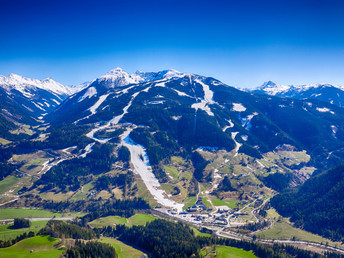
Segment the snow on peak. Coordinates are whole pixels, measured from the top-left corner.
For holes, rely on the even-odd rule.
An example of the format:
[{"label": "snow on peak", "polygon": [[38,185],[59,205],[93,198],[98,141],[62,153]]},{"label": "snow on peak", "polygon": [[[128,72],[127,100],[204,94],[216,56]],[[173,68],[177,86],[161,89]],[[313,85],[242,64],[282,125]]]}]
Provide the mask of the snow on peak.
[{"label": "snow on peak", "polygon": [[11,73],[9,76],[0,76],[0,86],[4,88],[5,90],[9,91],[13,90],[17,90],[24,94],[24,95],[28,97],[32,96],[29,90],[34,90],[37,88],[49,91],[53,93],[65,95],[70,95],[71,91],[68,87],[64,86],[50,78],[42,80],[34,79],[23,77],[19,75]]},{"label": "snow on peak", "polygon": [[134,84],[138,83],[138,82],[137,78],[134,78],[122,69],[118,67],[116,67],[97,79],[98,81],[106,83],[107,87],[113,88],[116,87],[120,87],[125,86],[130,84]]},{"label": "snow on peak", "polygon": [[120,87],[125,86],[131,84],[135,84],[154,81],[157,80],[177,78],[181,78],[187,74],[174,70],[166,70],[158,72],[149,72],[137,71],[131,75],[122,69],[123,68],[116,67],[97,79],[97,80],[106,84],[106,86],[111,88],[116,87]]},{"label": "snow on peak", "polygon": [[344,91],[344,86],[334,85],[329,84],[325,83],[314,84],[302,85],[287,85],[289,86],[283,85],[279,85],[271,81],[267,81],[269,82],[264,82],[259,88],[258,86],[256,90],[264,91],[267,94],[271,95],[275,95],[280,93],[284,93],[288,91],[296,91],[301,92],[314,88],[321,88],[319,87],[327,88],[332,87],[337,88]]},{"label": "snow on peak", "polygon": [[275,83],[271,81],[267,81],[269,82],[264,82],[259,88],[258,86],[258,90],[261,90],[270,95],[275,95],[282,92],[286,91],[290,89],[290,86],[278,85]]}]

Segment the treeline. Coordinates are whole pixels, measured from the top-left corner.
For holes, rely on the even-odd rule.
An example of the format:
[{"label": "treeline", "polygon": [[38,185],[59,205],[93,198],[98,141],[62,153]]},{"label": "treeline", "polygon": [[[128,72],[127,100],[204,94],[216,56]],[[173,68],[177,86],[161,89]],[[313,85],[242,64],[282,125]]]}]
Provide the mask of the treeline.
[{"label": "treeline", "polygon": [[293,184],[299,184],[301,183],[299,178],[290,172],[283,173],[277,172],[273,174],[269,174],[267,177],[261,176],[259,176],[259,179],[268,187],[280,192],[288,188]]},{"label": "treeline", "polygon": [[4,147],[0,145],[0,180],[2,180],[13,172],[17,167],[11,164],[8,164],[7,161],[8,160],[12,157],[13,152],[13,148],[11,147]]},{"label": "treeline", "polygon": [[199,257],[200,246],[195,237],[192,229],[183,223],[175,223],[164,220],[154,220],[154,221],[147,223],[146,226],[134,226],[130,228],[123,225],[117,225],[116,228],[110,227],[103,229],[98,229],[104,236],[117,237],[121,240],[137,246],[152,254],[155,257]]},{"label": "treeline", "polygon": [[73,224],[64,222],[65,221],[50,220],[45,227],[41,229],[38,233],[40,235],[49,235],[56,238],[67,238],[80,239],[89,240],[93,239],[97,237],[96,233],[93,230]]},{"label": "treeline", "polygon": [[[123,225],[118,225],[114,228],[109,226],[105,228],[95,230],[105,236],[112,237],[116,237],[120,240],[136,246],[152,254],[153,257],[200,257],[200,250],[206,246],[221,245],[235,247],[249,251],[253,251],[254,254],[259,257],[295,257],[304,258],[315,257],[324,257],[322,255],[309,251],[302,250],[291,246],[281,245],[276,244],[272,245],[265,245],[255,242],[240,241],[232,239],[219,238],[215,237],[196,237],[192,229],[188,226],[180,222],[177,223],[159,219],[148,223],[144,226],[137,226],[127,227]],[[330,253],[326,257],[342,257],[342,256]]]},{"label": "treeline", "polygon": [[12,227],[11,228],[15,229],[26,228],[31,226],[30,220],[23,218],[15,218],[14,221],[14,223]]},{"label": "treeline", "polygon": [[295,226],[302,228],[306,230],[323,236],[329,238],[334,241],[344,241],[344,165],[341,165],[312,177],[308,180],[300,187],[287,190],[271,199],[271,204],[282,216],[291,217],[291,221],[295,223]]},{"label": "treeline", "polygon": [[205,168],[209,162],[205,160],[199,152],[195,151],[194,151],[191,156],[191,160],[194,167],[194,172],[193,174],[196,179],[201,182],[205,182],[206,181],[205,177],[208,176],[203,173]]},{"label": "treeline", "polygon": [[108,199],[104,199],[99,198],[87,200],[69,201],[62,201],[44,200],[38,195],[29,194],[24,197],[26,198],[10,205],[12,206],[23,207],[28,207],[39,208],[61,213],[66,212],[100,212],[104,213],[110,210],[139,210],[148,209],[151,207],[149,205],[144,199],[135,197],[131,199],[116,199],[113,197]]},{"label": "treeline", "polygon": [[34,235],[36,234],[32,231],[27,232],[29,233],[26,232],[22,234],[11,240],[0,240],[0,248],[4,248],[9,247],[24,239],[32,237],[36,236]]},{"label": "treeline", "polygon": [[76,240],[74,246],[69,248],[68,248],[65,254],[65,258],[70,258],[91,257],[99,257],[114,258],[118,257],[116,253],[114,248],[108,244],[98,242],[94,241],[90,241],[85,243],[78,240]]}]

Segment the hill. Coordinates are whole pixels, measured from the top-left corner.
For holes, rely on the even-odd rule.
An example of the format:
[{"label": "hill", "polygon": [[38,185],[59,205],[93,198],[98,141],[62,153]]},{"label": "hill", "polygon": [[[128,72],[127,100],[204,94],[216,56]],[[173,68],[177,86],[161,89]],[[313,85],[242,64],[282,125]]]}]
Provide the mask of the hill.
[{"label": "hill", "polygon": [[279,213],[286,217],[290,217],[296,226],[303,228],[308,231],[321,235],[336,241],[343,241],[344,237],[344,205],[343,201],[344,185],[344,166],[341,165],[312,177],[301,186],[298,188],[288,190],[272,198],[271,203]]}]

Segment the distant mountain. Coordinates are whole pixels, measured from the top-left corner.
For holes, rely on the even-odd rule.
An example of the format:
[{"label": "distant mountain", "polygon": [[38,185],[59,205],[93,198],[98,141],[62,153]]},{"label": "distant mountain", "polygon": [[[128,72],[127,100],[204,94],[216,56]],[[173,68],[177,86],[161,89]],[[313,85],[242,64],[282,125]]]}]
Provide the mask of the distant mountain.
[{"label": "distant mountain", "polygon": [[152,131],[156,130],[166,132],[169,138],[177,142],[181,147],[194,149],[199,147],[232,149],[237,145],[239,151],[251,155],[258,155],[273,150],[279,145],[288,144],[295,146],[298,150],[307,150],[313,158],[313,162],[320,166],[326,166],[330,164],[336,164],[341,160],[342,150],[344,146],[344,127],[342,122],[344,118],[344,110],[333,105],[313,100],[302,100],[282,99],[264,95],[243,92],[212,78],[170,70],[153,73],[137,72],[131,75],[119,68],[117,68],[96,79],[85,89],[69,97],[55,110],[47,116],[47,120],[53,124],[68,123],[78,125],[86,124],[96,127],[105,123],[104,129],[120,123],[129,123],[141,126],[145,126]]},{"label": "distant mountain", "polygon": [[8,75],[10,76],[0,76],[0,107],[1,111],[0,120],[0,137],[7,136],[7,138],[11,138],[6,128],[10,128],[14,129],[18,127],[18,123],[33,125],[37,124],[46,115],[53,110],[68,96],[73,92],[70,89],[56,82],[50,78],[43,80],[32,79],[13,74]]},{"label": "distant mountain", "polygon": [[260,94],[265,94],[280,97],[286,98],[303,99],[314,99],[325,102],[333,104],[340,107],[344,107],[344,86],[333,85],[329,84],[322,84],[300,85],[291,85],[287,86],[283,85],[278,85],[272,81],[268,81],[261,86],[249,91]]}]

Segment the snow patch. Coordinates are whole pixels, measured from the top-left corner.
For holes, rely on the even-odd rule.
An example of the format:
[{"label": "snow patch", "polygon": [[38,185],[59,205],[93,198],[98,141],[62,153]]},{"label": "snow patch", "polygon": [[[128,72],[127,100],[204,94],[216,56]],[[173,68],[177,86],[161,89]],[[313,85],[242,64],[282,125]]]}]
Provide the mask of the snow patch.
[{"label": "snow patch", "polygon": [[252,113],[254,114],[249,115],[246,117],[241,119],[242,125],[246,130],[250,130],[251,126],[252,128],[251,122],[252,118],[257,115],[259,114],[256,112]]},{"label": "snow patch", "polygon": [[158,101],[151,101],[146,104],[156,105],[159,104],[164,104],[165,100],[162,100]]},{"label": "snow patch", "polygon": [[245,141],[249,140],[248,139],[248,136],[246,135],[241,135],[241,138]]},{"label": "snow patch", "polygon": [[97,90],[93,87],[89,87],[86,92],[85,92],[83,96],[81,96],[78,100],[78,102],[80,102],[87,98],[90,98],[97,94]]},{"label": "snow patch", "polygon": [[198,109],[204,110],[209,116],[214,116],[214,115],[209,106],[208,107],[208,103],[202,100],[202,102],[192,104],[191,108],[194,108],[196,111],[196,113]]},{"label": "snow patch", "polygon": [[325,108],[320,108],[318,107],[315,109],[319,112],[328,112],[332,114],[336,114],[328,108],[323,107]]},{"label": "snow patch", "polygon": [[92,148],[95,143],[91,143],[87,145],[84,150],[86,150],[84,151],[86,152],[81,155],[80,156],[80,157],[85,158],[87,154],[89,154],[92,150]]},{"label": "snow patch", "polygon": [[182,116],[172,116],[172,119],[175,120],[179,120]]},{"label": "snow patch", "polygon": [[338,128],[336,126],[332,125],[331,124],[331,129],[334,135],[335,134],[336,134],[338,130]]},{"label": "snow patch", "polygon": [[246,111],[246,108],[240,103],[233,103],[233,107],[232,110],[238,112],[242,112]]},{"label": "snow patch", "polygon": [[58,105],[61,103],[55,99],[50,99],[53,101]]}]

